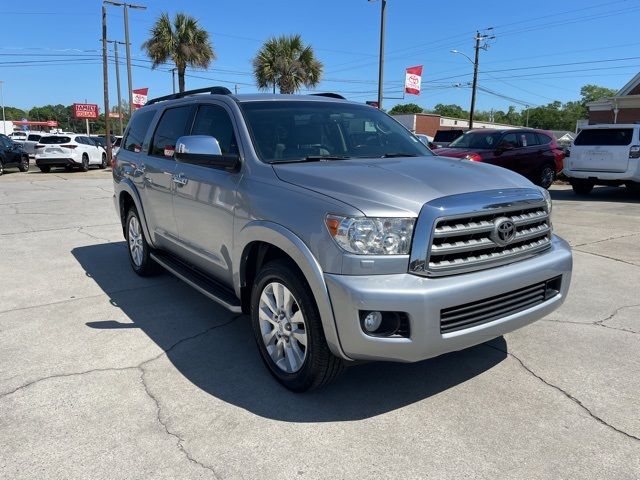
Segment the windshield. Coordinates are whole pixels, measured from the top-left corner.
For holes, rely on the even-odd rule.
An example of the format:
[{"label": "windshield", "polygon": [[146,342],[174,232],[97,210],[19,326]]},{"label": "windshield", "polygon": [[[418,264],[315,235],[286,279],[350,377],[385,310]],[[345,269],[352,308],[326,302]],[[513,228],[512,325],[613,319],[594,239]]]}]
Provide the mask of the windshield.
[{"label": "windshield", "polygon": [[270,102],[249,102],[241,104],[257,153],[262,160],[268,163],[291,162],[327,157],[340,158],[366,158],[390,156],[430,156],[434,154],[405,128],[390,117],[377,109],[372,107],[341,102],[290,101]]},{"label": "windshield", "polygon": [[604,129],[586,129],[581,131],[576,138],[573,145],[580,146],[625,146],[631,143],[633,133],[633,129],[619,128],[608,128]]},{"label": "windshield", "polygon": [[438,130],[434,137],[434,142],[451,142],[461,136],[464,133],[460,130]]},{"label": "windshield", "polygon": [[496,148],[502,134],[497,132],[479,132],[467,132],[452,142],[449,146],[449,148],[461,148],[484,149],[492,149]]}]

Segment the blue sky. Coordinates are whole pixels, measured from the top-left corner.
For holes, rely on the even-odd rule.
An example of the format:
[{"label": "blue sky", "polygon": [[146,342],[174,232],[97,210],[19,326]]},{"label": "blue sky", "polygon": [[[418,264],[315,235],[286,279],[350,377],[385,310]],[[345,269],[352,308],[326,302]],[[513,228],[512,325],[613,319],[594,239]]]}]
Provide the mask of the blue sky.
[{"label": "blue sky", "polygon": [[[451,48],[473,55],[473,31],[493,26],[495,38],[486,51],[481,51],[480,86],[529,105],[578,99],[580,86],[590,82],[618,89],[640,70],[640,39],[637,35],[637,24],[640,17],[640,0],[498,1],[493,0],[448,2],[409,0],[388,0],[385,96],[401,97],[405,67],[424,64],[423,93],[419,96],[407,96],[404,102],[412,101],[428,108],[438,103],[469,104],[470,90],[464,86],[471,81],[472,66],[464,57],[450,53]],[[130,10],[130,24],[132,48],[134,88],[147,86],[151,97],[171,93],[171,76],[166,67],[153,71],[140,47],[156,17],[163,11],[193,14],[210,34],[218,58],[208,71],[188,71],[187,89],[216,84],[239,88],[239,93],[257,92],[251,73],[251,59],[264,40],[273,35],[299,33],[314,47],[325,68],[324,80],[318,90],[340,92],[351,99],[360,101],[376,99],[380,3],[363,0],[286,1],[140,0],[149,7],[146,11]],[[0,51],[0,80],[4,80],[4,104],[26,108],[38,105],[87,101],[102,104],[102,69],[100,61],[100,0],[59,0],[55,2],[34,0],[27,2],[3,1],[0,7],[3,29]],[[108,37],[124,41],[122,8],[108,7]],[[516,102],[481,91],[476,105],[480,110],[503,109]],[[116,101],[114,65],[110,65],[110,104]],[[121,81],[126,93],[126,70],[121,68]],[[404,100],[387,99],[385,108]]]}]

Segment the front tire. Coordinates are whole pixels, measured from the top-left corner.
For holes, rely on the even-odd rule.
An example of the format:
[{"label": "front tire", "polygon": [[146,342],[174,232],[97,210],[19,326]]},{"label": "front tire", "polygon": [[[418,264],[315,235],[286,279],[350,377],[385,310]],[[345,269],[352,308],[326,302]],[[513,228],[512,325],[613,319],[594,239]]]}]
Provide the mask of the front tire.
[{"label": "front tire", "polygon": [[21,163],[18,168],[19,168],[19,171],[24,173],[29,171],[30,164],[28,156],[22,158]]},{"label": "front tire", "polygon": [[253,287],[251,299],[251,320],[255,338],[263,361],[273,376],[285,387],[296,392],[302,392],[324,386],[334,380],[344,369],[344,362],[332,354],[328,346],[322,327],[320,316],[310,288],[302,275],[291,261],[283,260],[276,260],[264,266],[258,274]]},{"label": "front tire", "polygon": [[42,173],[49,173],[50,171],[50,167],[48,166],[40,166],[38,167]]},{"label": "front tire", "polygon": [[587,195],[591,192],[595,185],[595,182],[585,179],[571,179],[571,185],[575,194],[582,195]]},{"label": "front tire", "polygon": [[141,222],[136,209],[131,207],[127,214],[125,226],[125,232],[131,266],[135,273],[141,276],[150,276],[159,273],[160,269],[159,265],[150,257],[150,248],[144,235]]},{"label": "front tire", "polygon": [[640,182],[634,182],[630,181],[625,183],[625,187],[631,192],[635,194],[640,194]]}]

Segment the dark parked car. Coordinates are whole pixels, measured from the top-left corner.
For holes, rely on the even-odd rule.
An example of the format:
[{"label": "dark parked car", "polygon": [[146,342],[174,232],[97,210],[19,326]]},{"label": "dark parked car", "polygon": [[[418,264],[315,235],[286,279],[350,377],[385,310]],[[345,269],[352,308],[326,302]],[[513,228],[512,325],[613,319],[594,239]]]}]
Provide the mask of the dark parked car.
[{"label": "dark parked car", "polygon": [[28,155],[24,150],[21,145],[15,142],[5,135],[0,134],[0,176],[4,173],[4,168],[17,167],[22,172],[27,172],[29,169],[29,159]]},{"label": "dark parked car", "polygon": [[441,148],[448,147],[450,144],[452,142],[464,134],[464,130],[460,129],[451,129],[447,130],[438,130],[436,133],[430,146],[432,148]]},{"label": "dark parked car", "polygon": [[546,131],[530,129],[508,129],[504,130],[490,129],[470,130],[454,141],[446,148],[438,149],[436,153],[440,156],[459,158],[496,165],[517,172],[529,179],[536,184],[545,188],[549,188],[553,182],[557,173],[561,172],[563,168],[564,151],[557,145],[555,138],[552,133]]}]

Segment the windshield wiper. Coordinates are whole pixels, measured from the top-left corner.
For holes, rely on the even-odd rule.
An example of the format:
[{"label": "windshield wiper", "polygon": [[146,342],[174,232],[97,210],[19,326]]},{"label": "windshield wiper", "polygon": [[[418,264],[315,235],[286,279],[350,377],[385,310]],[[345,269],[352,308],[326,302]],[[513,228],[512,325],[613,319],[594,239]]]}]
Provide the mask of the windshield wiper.
[{"label": "windshield wiper", "polygon": [[399,152],[395,152],[393,153],[386,153],[380,158],[389,158],[408,157],[417,157],[418,155],[416,154]]},{"label": "windshield wiper", "polygon": [[348,156],[330,155],[311,155],[306,157],[297,159],[281,160],[273,161],[269,163],[275,164],[292,163],[310,162],[323,161],[344,160],[352,158]]}]

